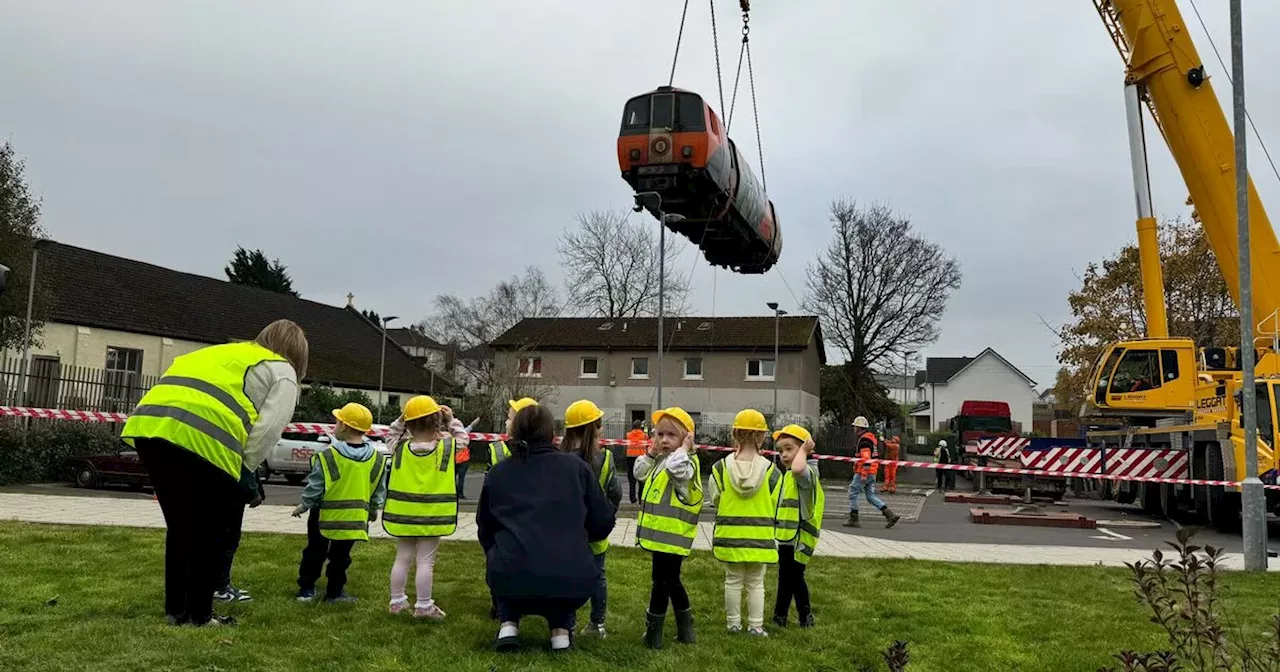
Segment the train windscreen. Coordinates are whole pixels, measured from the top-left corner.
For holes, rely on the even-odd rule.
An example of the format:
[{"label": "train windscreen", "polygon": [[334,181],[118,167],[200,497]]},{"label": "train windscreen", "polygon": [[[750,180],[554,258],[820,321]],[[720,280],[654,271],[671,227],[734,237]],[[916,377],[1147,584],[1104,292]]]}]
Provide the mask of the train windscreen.
[{"label": "train windscreen", "polygon": [[656,93],[631,99],[625,106],[621,131],[621,135],[631,135],[646,134],[652,129],[665,129],[675,132],[698,132],[706,130],[705,111],[703,100],[697,94],[687,93]]}]

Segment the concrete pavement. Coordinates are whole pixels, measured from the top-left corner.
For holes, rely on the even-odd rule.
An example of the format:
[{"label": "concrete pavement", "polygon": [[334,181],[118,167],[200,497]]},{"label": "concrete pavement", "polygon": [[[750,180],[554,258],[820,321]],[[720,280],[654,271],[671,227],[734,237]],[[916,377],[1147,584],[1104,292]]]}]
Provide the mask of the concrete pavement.
[{"label": "concrete pavement", "polygon": [[[817,554],[828,557],[921,559],[942,561],[1075,566],[1098,565],[1118,567],[1126,563],[1149,557],[1150,549],[1083,547],[1079,546],[949,543],[898,540],[879,535],[853,534],[828,522],[823,531]],[[164,520],[158,505],[150,499],[98,497],[76,497],[10,492],[0,494],[0,520],[55,524],[104,525],[149,528],[164,528]],[[244,530],[254,532],[305,534],[305,522],[290,516],[291,506],[265,505],[246,511]],[[635,520],[621,517],[610,539],[615,546],[635,545]],[[462,511],[457,532],[449,540],[473,541],[477,538],[474,514]],[[694,547],[702,551],[710,548],[711,522],[702,522]],[[1228,569],[1242,568],[1243,562],[1240,553],[1228,553],[1223,564]],[[388,538],[379,525],[374,525],[371,534],[378,538]]]}]

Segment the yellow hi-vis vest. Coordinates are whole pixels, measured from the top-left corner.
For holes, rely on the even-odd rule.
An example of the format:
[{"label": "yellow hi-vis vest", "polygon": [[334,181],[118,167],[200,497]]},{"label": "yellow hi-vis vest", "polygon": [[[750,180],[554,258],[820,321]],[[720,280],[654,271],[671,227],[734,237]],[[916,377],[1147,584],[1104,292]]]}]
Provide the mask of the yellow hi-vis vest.
[{"label": "yellow hi-vis vest", "polygon": [[391,459],[387,497],[382,517],[383,529],[394,537],[443,537],[454,533],[457,527],[458,505],[454,475],[455,469],[453,456],[456,449],[455,439],[439,439],[435,450],[426,455],[416,455],[409,448],[410,440],[406,439],[397,446]]},{"label": "yellow hi-vis vest", "polygon": [[689,499],[693,501],[691,505],[680,500],[667,471],[663,469],[651,474],[645,482],[637,525],[637,543],[645,550],[685,556],[689,555],[698,529],[697,524],[703,501],[703,494],[699,462],[696,456],[690,455],[695,472],[689,483]]},{"label": "yellow hi-vis vest", "polygon": [[[603,461],[599,475],[599,483],[602,489],[607,491],[609,481],[615,478],[615,465],[612,452],[605,448],[602,453],[603,455]],[[607,538],[596,542],[590,542],[589,545],[594,555],[599,555],[605,552],[609,546],[609,542]]]},{"label": "yellow hi-vis vest", "polygon": [[313,455],[312,460],[320,460],[325,483],[325,494],[319,505],[319,528],[323,537],[333,540],[368,540],[368,525],[372,496],[384,474],[385,458],[375,450],[369,460],[357,461],[346,457],[331,447]]},{"label": "yellow hi-vis vest", "polygon": [[489,468],[494,467],[503,460],[511,456],[510,450],[504,440],[489,443]]},{"label": "yellow hi-vis vest", "polygon": [[775,529],[775,540],[795,545],[795,558],[801,565],[807,565],[815,551],[819,540],[825,501],[825,495],[816,469],[810,469],[813,480],[814,499],[807,518],[802,520],[798,489],[795,477],[788,469],[785,474],[779,496]]},{"label": "yellow hi-vis vest", "polygon": [[258,410],[244,393],[245,377],[249,369],[263,361],[285,361],[283,357],[256,343],[247,342],[211,346],[177,357],[156,385],[145,394],[126,422],[121,437],[132,447],[137,439],[161,439],[191,451],[227,473],[238,481],[241,475],[245,445],[258,416]]},{"label": "yellow hi-vis vest", "polygon": [[722,562],[736,563],[778,563],[778,555],[774,529],[777,510],[778,494],[781,489],[782,474],[770,463],[766,482],[749,497],[744,497],[734,490],[725,473],[725,460],[734,459],[732,454],[713,465],[712,474],[721,493],[712,538],[713,555]]}]

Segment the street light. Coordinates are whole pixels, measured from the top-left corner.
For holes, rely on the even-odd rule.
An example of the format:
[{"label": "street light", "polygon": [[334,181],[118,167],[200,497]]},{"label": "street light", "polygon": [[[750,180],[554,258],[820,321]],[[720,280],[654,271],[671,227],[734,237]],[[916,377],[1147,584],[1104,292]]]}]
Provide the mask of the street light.
[{"label": "street light", "polygon": [[634,211],[639,212],[647,210],[657,218],[660,223],[659,238],[659,260],[657,334],[658,341],[656,383],[656,402],[658,409],[663,408],[663,369],[665,298],[665,236],[666,224],[672,224],[686,220],[684,216],[676,214],[665,214],[662,210],[662,197],[658,192],[652,191],[636,192]]},{"label": "street light", "polygon": [[[919,352],[915,350],[903,351],[903,358],[904,366],[903,371],[904,375],[903,382],[904,387],[903,390],[904,394],[903,403],[905,406],[908,402],[907,395],[911,385],[909,369],[909,358]],[[904,430],[905,428],[905,420],[904,422]]]},{"label": "street light", "polygon": [[20,406],[27,406],[27,379],[29,374],[30,350],[32,339],[32,313],[37,275],[36,276],[39,250],[49,242],[47,239],[36,239],[32,245],[30,268],[28,279],[28,292],[24,325],[24,333],[22,362],[19,385],[20,399]]},{"label": "street light", "polygon": [[1239,263],[1241,360],[1245,470],[1245,479],[1241,485],[1242,513],[1242,529],[1245,570],[1264,571],[1267,567],[1267,530],[1264,487],[1258,476],[1257,431],[1253,303],[1251,275],[1246,123],[1241,0],[1230,0],[1230,17],[1232,69],[1237,226]]},{"label": "street light", "polygon": [[385,368],[385,358],[387,335],[387,325],[390,322],[399,318],[396,316],[388,316],[382,318],[381,322],[382,330],[382,342],[380,366],[378,394],[378,401],[376,414],[378,423],[381,422],[380,414],[385,402],[383,393]]},{"label": "street light", "polygon": [[775,332],[774,355],[774,388],[772,417],[774,422],[777,423],[778,405],[779,377],[779,333],[780,317],[788,314],[787,311],[779,309],[779,303],[775,302],[768,302],[766,305],[775,312]]}]

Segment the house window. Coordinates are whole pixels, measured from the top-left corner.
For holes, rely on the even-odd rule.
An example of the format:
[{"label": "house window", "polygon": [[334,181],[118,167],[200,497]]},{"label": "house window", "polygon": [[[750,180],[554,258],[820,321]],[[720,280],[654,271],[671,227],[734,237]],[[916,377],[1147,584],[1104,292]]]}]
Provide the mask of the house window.
[{"label": "house window", "polygon": [[648,361],[648,357],[639,357],[631,359],[631,378],[647,379],[649,376]]},{"label": "house window", "polygon": [[103,384],[104,402],[118,410],[134,406],[142,395],[140,381],[143,351],[134,349],[107,347]]},{"label": "house window", "polygon": [[772,359],[749,359],[747,362],[747,371],[746,376],[747,380],[768,381],[774,380],[775,374],[775,361]]},{"label": "house window", "polygon": [[524,377],[541,377],[542,373],[542,363],[540,357],[523,357],[519,359],[518,375]]},{"label": "house window", "polygon": [[695,429],[702,421],[701,412],[697,411],[689,411],[690,418],[692,419],[695,425]]},{"label": "house window", "polygon": [[598,378],[599,370],[599,365],[598,358],[594,357],[583,357],[580,361],[580,378]]},{"label": "house window", "polygon": [[686,358],[684,361],[684,379],[690,379],[701,380],[703,377],[703,359],[699,357],[697,358]]},{"label": "house window", "polygon": [[387,405],[397,408],[399,408],[401,404],[401,396],[397,394],[389,394],[387,398]]}]

